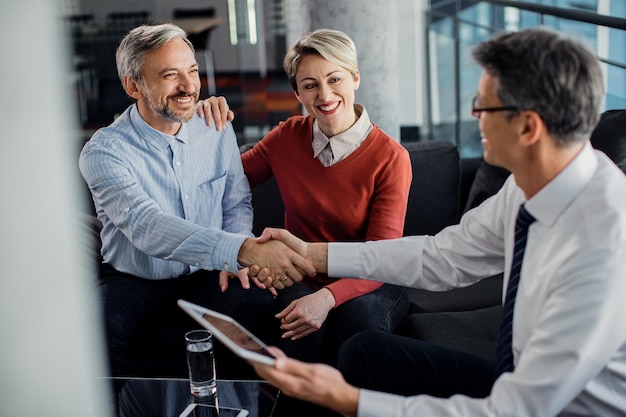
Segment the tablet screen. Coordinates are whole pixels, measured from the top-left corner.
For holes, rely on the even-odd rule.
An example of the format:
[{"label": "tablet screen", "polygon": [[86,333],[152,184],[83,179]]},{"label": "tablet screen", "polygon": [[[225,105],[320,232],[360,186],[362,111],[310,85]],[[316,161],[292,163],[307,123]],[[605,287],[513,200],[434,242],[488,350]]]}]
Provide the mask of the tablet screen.
[{"label": "tablet screen", "polygon": [[255,352],[269,357],[274,359],[274,355],[269,351],[265,345],[243,327],[234,321],[229,321],[216,316],[204,313],[203,318],[214,326],[238,346],[249,351]]},{"label": "tablet screen", "polygon": [[184,300],[178,300],[178,305],[189,314],[204,327],[211,331],[217,339],[239,356],[245,359],[263,363],[269,365],[274,365],[275,357],[263,342],[229,316],[217,312],[191,303]]}]

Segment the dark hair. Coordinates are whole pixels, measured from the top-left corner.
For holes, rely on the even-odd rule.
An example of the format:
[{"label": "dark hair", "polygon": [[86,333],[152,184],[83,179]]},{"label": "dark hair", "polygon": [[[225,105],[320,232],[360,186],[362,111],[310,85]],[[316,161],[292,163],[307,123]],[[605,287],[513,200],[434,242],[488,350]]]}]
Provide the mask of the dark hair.
[{"label": "dark hair", "polygon": [[488,74],[497,78],[499,82],[496,93],[500,100],[507,106],[515,106],[523,110],[534,110],[539,114],[557,144],[563,145],[588,139],[599,118],[600,107],[604,94],[603,76],[598,59],[583,42],[548,29],[534,28],[512,33],[502,33],[476,46],[473,51],[473,57]]}]

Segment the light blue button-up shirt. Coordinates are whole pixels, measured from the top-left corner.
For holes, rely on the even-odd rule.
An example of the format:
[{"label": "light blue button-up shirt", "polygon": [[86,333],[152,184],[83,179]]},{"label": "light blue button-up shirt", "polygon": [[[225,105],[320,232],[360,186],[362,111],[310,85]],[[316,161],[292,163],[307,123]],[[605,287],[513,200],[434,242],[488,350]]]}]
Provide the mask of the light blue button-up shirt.
[{"label": "light blue button-up shirt", "polygon": [[101,234],[103,260],[120,271],[150,279],[172,278],[200,270],[237,270],[237,255],[244,240],[252,234],[252,210],[250,188],[242,167],[237,141],[231,125],[219,132],[206,126],[205,121],[197,116],[183,125],[176,136],[170,136],[154,129],[141,118],[136,105],[132,105],[111,125],[96,132],[81,152],[79,164],[81,172],[91,191],[99,220],[104,224]]}]

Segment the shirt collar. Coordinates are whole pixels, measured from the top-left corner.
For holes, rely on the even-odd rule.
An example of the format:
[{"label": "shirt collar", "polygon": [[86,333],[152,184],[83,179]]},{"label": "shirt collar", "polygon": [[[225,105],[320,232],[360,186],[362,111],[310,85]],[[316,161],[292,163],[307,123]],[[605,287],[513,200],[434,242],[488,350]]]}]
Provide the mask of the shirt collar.
[{"label": "shirt collar", "polygon": [[579,153],[556,177],[540,190],[537,194],[527,201],[525,208],[541,223],[551,226],[562,213],[570,204],[583,187],[591,180],[598,164],[597,158],[589,141],[587,141]]},{"label": "shirt collar", "polygon": [[182,123],[180,130],[175,136],[169,135],[155,129],[148,124],[141,116],[136,103],[130,108],[130,119],[132,124],[138,135],[144,139],[147,144],[157,149],[162,150],[166,149],[172,141],[176,139],[184,143],[189,142],[189,130],[186,125],[186,123]]},{"label": "shirt collar", "polygon": [[316,159],[319,154],[327,145],[329,141],[335,161],[342,160],[344,156],[359,146],[365,139],[371,130],[372,125],[367,112],[363,106],[355,103],[354,108],[358,118],[354,124],[347,130],[329,138],[323,133],[319,127],[317,120],[314,120],[313,127],[313,140],[312,144],[313,150],[313,155]]}]

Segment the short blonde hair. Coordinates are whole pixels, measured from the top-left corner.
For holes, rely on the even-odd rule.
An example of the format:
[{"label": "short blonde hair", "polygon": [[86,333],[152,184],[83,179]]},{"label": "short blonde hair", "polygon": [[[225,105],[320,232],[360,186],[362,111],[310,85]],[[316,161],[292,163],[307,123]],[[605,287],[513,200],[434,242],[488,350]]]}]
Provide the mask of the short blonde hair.
[{"label": "short blonde hair", "polygon": [[293,89],[297,92],[297,84],[295,79],[298,66],[304,57],[312,55],[318,55],[330,62],[339,66],[347,70],[356,78],[358,67],[357,51],[354,43],[348,35],[338,30],[328,29],[318,29],[301,37],[287,52],[283,62],[284,69],[289,79]]}]

